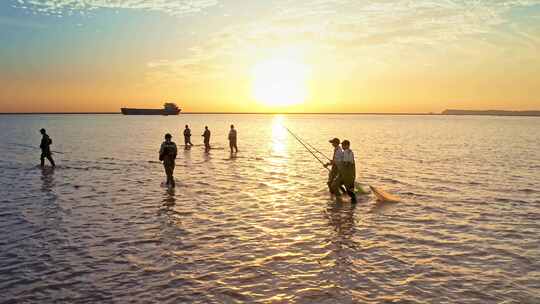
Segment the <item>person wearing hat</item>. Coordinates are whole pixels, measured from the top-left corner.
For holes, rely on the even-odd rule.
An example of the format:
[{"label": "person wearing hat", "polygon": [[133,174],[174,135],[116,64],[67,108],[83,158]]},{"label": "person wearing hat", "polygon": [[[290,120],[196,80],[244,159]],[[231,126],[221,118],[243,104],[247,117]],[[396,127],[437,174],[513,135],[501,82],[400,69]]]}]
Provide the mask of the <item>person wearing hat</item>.
[{"label": "person wearing hat", "polygon": [[336,189],[345,186],[346,192],[351,198],[351,203],[356,204],[356,195],[354,191],[355,184],[354,186],[356,172],[355,167],[355,163],[354,154],[350,147],[350,143],[348,140],[344,140],[341,144],[343,152],[343,157],[342,161],[338,167],[339,171],[338,177],[334,180],[335,184],[333,187]]},{"label": "person wearing hat", "polygon": [[331,166],[330,170],[327,184],[329,188],[330,193],[338,195],[339,193],[339,184],[335,182],[336,178],[337,178],[339,173],[338,166],[340,166],[343,159],[343,151],[340,146],[340,141],[338,138],[334,138],[329,141],[334,148],[333,156],[331,161],[324,165],[326,167]]},{"label": "person wearing hat", "polygon": [[168,132],[165,136],[165,141],[161,145],[159,153],[159,160],[163,162],[164,167],[167,178],[166,185],[172,188],[176,187],[173,175],[174,170],[175,166],[175,161],[177,154],[177,147],[175,143],[171,141],[172,137]]},{"label": "person wearing hat", "polygon": [[42,128],[40,131],[41,135],[42,133],[42,137],[40,145],[41,151],[42,151],[40,159],[41,163],[41,167],[44,167],[44,162],[45,158],[47,158],[54,169],[55,163],[52,157],[50,146],[52,143],[52,139],[46,134],[46,130]]}]

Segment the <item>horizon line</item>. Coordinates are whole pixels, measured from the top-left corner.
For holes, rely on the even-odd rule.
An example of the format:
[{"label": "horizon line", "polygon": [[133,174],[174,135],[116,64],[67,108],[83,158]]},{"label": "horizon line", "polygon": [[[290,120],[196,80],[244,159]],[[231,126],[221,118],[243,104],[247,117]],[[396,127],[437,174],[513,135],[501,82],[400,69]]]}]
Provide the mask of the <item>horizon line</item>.
[{"label": "horizon line", "polygon": [[[193,115],[194,114],[251,114],[280,115],[289,115],[293,114],[308,115],[322,114],[323,115],[442,115],[441,113],[429,112],[403,112],[405,113],[397,112],[181,112],[177,115],[148,115],[151,116],[179,116],[183,114]],[[112,115],[117,114],[124,115],[120,112],[0,112],[0,115],[72,115],[70,114],[77,115],[94,114],[101,115],[101,114],[108,115]],[[128,116],[149,116],[147,115],[125,115]]]},{"label": "horizon line", "polygon": [[[182,114],[192,115],[211,114],[225,115],[228,114],[265,115],[392,115],[396,116],[401,115],[436,116],[514,116],[537,117],[539,116],[537,110],[522,110],[518,111],[508,110],[456,110],[460,113],[443,113],[449,110],[446,110],[442,112],[181,112],[177,115],[149,115],[152,116],[179,116]],[[0,112],[0,115],[124,115],[120,112]],[[147,115],[125,115],[128,116],[149,116]],[[516,115],[517,112],[521,115]],[[488,113],[492,111],[495,113]]]}]

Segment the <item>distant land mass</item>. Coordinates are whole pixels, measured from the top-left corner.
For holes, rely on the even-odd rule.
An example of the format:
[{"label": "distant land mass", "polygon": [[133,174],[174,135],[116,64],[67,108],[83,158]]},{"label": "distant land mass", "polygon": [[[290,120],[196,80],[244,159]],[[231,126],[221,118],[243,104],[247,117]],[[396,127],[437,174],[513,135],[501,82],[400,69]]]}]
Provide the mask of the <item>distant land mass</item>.
[{"label": "distant land mass", "polygon": [[479,115],[502,116],[540,116],[540,111],[517,111],[495,110],[463,110],[447,109],[440,114],[445,115]]}]

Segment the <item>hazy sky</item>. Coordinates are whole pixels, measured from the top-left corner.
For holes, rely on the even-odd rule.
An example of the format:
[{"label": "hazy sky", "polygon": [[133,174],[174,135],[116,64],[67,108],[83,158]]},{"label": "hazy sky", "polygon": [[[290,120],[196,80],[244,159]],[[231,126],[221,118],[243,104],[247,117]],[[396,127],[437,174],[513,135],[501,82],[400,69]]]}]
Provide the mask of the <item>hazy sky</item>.
[{"label": "hazy sky", "polygon": [[540,109],[540,0],[260,0],[0,0],[0,112],[67,111],[118,111],[121,106],[158,107],[165,101],[177,102],[185,111],[249,111],[366,112],[439,112],[447,108],[476,109]]}]

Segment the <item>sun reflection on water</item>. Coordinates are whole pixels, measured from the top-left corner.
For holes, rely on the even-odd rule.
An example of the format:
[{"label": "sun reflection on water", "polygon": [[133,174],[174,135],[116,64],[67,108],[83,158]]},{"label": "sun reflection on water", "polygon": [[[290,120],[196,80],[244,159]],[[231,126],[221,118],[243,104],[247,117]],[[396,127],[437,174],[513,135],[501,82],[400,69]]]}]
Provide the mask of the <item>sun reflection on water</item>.
[{"label": "sun reflection on water", "polygon": [[287,151],[287,133],[284,124],[285,119],[283,115],[276,115],[272,122],[272,154],[278,156],[285,156]]},{"label": "sun reflection on water", "polygon": [[270,134],[271,141],[269,143],[269,149],[270,155],[266,160],[266,165],[264,169],[267,173],[270,173],[273,178],[267,180],[267,185],[276,190],[276,196],[271,201],[279,201],[280,199],[279,195],[283,195],[285,191],[289,191],[291,187],[288,177],[290,173],[289,171],[287,141],[287,133],[284,124],[285,118],[281,115],[273,116]]},{"label": "sun reflection on water", "polygon": [[[120,117],[113,115],[90,116],[96,123],[61,115],[47,122],[56,142],[69,143],[69,153],[57,155],[59,166],[54,172],[35,166],[35,151],[9,147],[7,140],[23,144],[44,120],[42,116],[0,119],[5,135],[0,138],[0,190],[4,204],[0,204],[1,227],[11,227],[0,247],[0,277],[12,275],[8,288],[2,288],[4,298],[19,302],[48,302],[52,296],[65,303],[72,299],[93,303],[112,297],[120,302],[155,301],[212,302],[299,302],[303,303],[412,302],[463,302],[464,297],[473,303],[509,302],[536,303],[535,290],[537,250],[530,246],[537,244],[538,188],[533,182],[540,177],[531,167],[538,155],[531,142],[540,142],[536,133],[527,131],[539,126],[537,120],[453,117],[290,115],[187,115],[183,118],[196,129],[211,123],[216,148],[205,154],[200,136],[193,149],[179,152],[175,174],[177,181],[175,190],[159,187],[166,174],[155,156],[164,132],[172,131],[178,144],[178,119],[159,117]],[[288,131],[286,126],[328,155],[331,150],[325,140],[334,135],[351,140],[361,180],[402,196],[403,204],[375,203],[373,195],[362,196],[354,209],[345,195],[342,200],[329,195],[326,184],[327,172]],[[447,158],[451,153],[462,155],[459,147],[470,140],[470,130],[478,130],[480,139],[491,135],[492,129],[499,132],[490,141],[477,141],[480,146],[467,155],[466,167],[461,159]],[[486,175],[489,165],[504,161],[521,176],[503,179]],[[239,130],[240,153],[231,159],[227,143],[228,127],[232,121]],[[59,282],[76,293],[55,293]],[[41,280],[44,273],[58,274],[50,280]],[[92,279],[81,286],[80,273]],[[90,138],[101,144],[88,146]],[[161,296],[156,298],[155,287],[159,286]],[[369,130],[369,135],[352,130]]]}]

